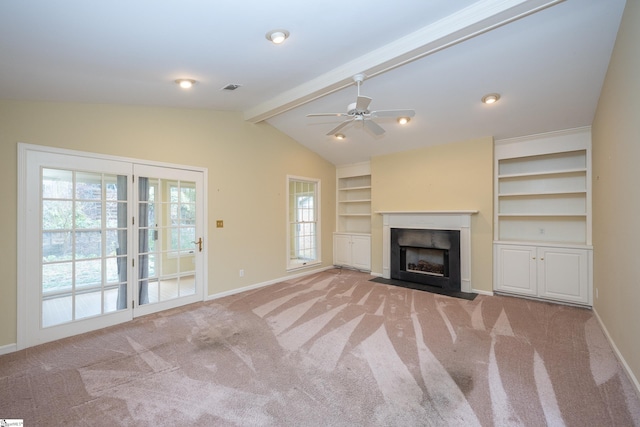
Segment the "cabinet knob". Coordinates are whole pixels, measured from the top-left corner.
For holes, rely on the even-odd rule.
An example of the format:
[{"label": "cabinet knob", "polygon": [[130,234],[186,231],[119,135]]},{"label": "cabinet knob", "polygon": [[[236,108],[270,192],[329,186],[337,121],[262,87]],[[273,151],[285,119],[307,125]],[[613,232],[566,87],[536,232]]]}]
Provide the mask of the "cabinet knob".
[{"label": "cabinet knob", "polygon": [[542,260],[544,260],[544,257],[539,258]]},{"label": "cabinet knob", "polygon": [[533,260],[537,259],[535,258],[537,257],[532,257]]}]

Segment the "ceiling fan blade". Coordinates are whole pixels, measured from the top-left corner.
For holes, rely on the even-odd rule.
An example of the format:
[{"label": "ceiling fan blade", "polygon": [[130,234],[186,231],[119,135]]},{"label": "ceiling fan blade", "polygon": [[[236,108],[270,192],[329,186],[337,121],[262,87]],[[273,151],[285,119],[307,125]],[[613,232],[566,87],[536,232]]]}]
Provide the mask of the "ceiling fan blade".
[{"label": "ceiling fan blade", "polygon": [[403,109],[401,110],[384,110],[372,111],[370,114],[371,117],[412,117],[415,115],[415,111],[410,109]]},{"label": "ceiling fan blade", "polygon": [[358,96],[356,104],[356,110],[361,111],[366,111],[369,105],[372,100],[373,99],[365,96]]},{"label": "ceiling fan blade", "polygon": [[369,120],[365,120],[364,122],[364,126],[366,127],[376,135],[381,135],[386,132],[383,128],[373,121]]},{"label": "ceiling fan blade", "polygon": [[326,134],[326,135],[330,136],[334,135],[339,131],[352,122],[354,120],[346,120]]},{"label": "ceiling fan blade", "polygon": [[348,116],[348,114],[344,113],[310,113],[312,114],[307,114],[306,117],[324,117],[328,116],[337,117]]}]

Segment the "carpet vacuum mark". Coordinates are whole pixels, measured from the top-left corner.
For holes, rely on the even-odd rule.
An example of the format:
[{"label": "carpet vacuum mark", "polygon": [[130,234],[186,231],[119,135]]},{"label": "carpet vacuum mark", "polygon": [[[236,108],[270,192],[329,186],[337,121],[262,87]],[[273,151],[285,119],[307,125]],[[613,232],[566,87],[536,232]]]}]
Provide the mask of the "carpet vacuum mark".
[{"label": "carpet vacuum mark", "polygon": [[0,418],[23,418],[25,425],[158,426],[170,425],[219,426],[432,426],[575,425],[640,426],[640,403],[590,310],[515,298],[477,295],[473,301],[372,282],[369,274],[346,270],[331,270],[235,295],[139,318],[129,323],[0,356]]}]

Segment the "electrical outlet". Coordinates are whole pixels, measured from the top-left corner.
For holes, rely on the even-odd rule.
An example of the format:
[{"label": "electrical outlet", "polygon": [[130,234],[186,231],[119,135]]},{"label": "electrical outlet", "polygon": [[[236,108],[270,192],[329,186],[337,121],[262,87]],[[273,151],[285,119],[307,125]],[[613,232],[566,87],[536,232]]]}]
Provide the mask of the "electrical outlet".
[{"label": "electrical outlet", "polygon": [[600,298],[599,297],[599,294],[598,289],[597,287],[595,291],[596,295],[596,299]]},{"label": "electrical outlet", "polygon": [[239,277],[243,277],[244,275],[244,269],[240,269],[239,272]]},{"label": "electrical outlet", "polygon": [[223,228],[223,220],[217,220],[216,223],[216,227],[219,228]]}]

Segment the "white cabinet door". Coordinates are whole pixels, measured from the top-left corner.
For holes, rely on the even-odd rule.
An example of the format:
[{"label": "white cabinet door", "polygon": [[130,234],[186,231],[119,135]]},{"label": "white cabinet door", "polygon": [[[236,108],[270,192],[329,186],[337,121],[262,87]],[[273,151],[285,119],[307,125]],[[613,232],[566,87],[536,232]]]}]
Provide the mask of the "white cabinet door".
[{"label": "white cabinet door", "polygon": [[351,267],[361,270],[371,270],[371,248],[369,235],[357,235],[336,233],[334,236],[334,265],[338,265],[342,266]]},{"label": "white cabinet door", "polygon": [[539,258],[538,269],[539,296],[568,302],[583,303],[589,304],[588,285],[588,255],[586,250],[567,248],[554,248],[542,247],[538,249]]},{"label": "white cabinet door", "polygon": [[536,267],[536,248],[527,246],[501,245],[496,245],[496,267],[497,271],[496,280],[496,290],[500,291],[511,292],[526,295],[537,296]]},{"label": "white cabinet door", "polygon": [[351,250],[351,236],[347,234],[334,234],[334,264],[337,265],[350,266],[352,261]]},{"label": "white cabinet door", "polygon": [[362,270],[371,270],[371,251],[370,236],[365,236],[353,235],[351,238],[351,251],[352,261],[351,265],[355,268]]},{"label": "white cabinet door", "polygon": [[576,248],[526,246],[497,244],[495,248],[495,290],[516,294],[536,297],[563,302],[591,305],[591,289],[589,275],[589,250]]}]

